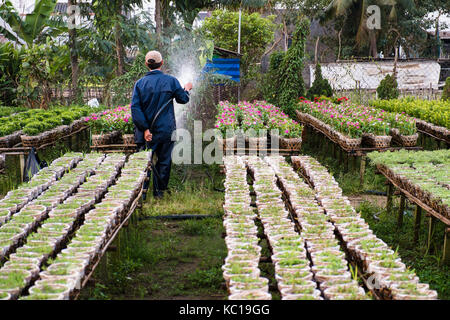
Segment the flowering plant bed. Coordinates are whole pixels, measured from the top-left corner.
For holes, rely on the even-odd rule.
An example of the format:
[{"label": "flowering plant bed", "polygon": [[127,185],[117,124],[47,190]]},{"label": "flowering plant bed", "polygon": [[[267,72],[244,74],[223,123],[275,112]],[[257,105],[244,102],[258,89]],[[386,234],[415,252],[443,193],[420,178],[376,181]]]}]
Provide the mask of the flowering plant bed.
[{"label": "flowering plant bed", "polygon": [[131,116],[131,105],[119,106],[113,109],[109,109],[99,113],[95,113],[85,118],[85,122],[90,126],[93,134],[92,141],[95,146],[101,145],[114,144],[120,142],[128,145],[134,143],[134,125]]},{"label": "flowering plant bed", "polygon": [[313,158],[306,156],[292,158],[293,163],[299,166],[303,174],[314,187],[316,198],[320,203],[342,239],[342,243],[352,258],[365,273],[372,276],[370,286],[384,298],[403,299],[436,299],[437,295],[435,291],[429,289],[427,285],[420,284],[418,277],[403,264],[396,253],[372,233],[368,225],[353,208],[347,198],[342,195],[342,191],[334,179],[323,166]]},{"label": "flowering plant bed", "polygon": [[391,152],[383,153],[373,152],[368,155],[371,160],[378,166],[379,170],[412,195],[446,218],[450,219],[450,150],[424,151],[414,152],[402,151],[393,153]]},{"label": "flowering plant bed", "polygon": [[257,101],[250,103],[245,101],[237,104],[232,104],[226,101],[220,103],[218,107],[218,113],[215,126],[221,139],[224,138],[234,139],[235,131],[242,131],[248,145],[263,149],[267,147],[267,133],[273,130],[278,130],[277,138],[281,140],[279,142],[285,149],[299,150],[301,143],[301,133],[302,127],[296,122],[292,120],[278,108],[264,101]]},{"label": "flowering plant bed", "polygon": [[[327,132],[331,136],[344,144],[349,146],[358,147],[361,142],[370,146],[380,148],[389,147],[392,138],[391,133],[391,128],[396,128],[395,134],[400,137],[407,136],[405,137],[415,136],[416,130],[415,119],[409,117],[403,114],[392,113],[382,110],[370,107],[359,105],[354,105],[348,102],[337,104],[327,101],[313,102],[306,100],[299,101],[297,113],[300,120]],[[408,139],[399,139],[400,142],[407,141],[409,147],[418,140],[410,138]]]}]

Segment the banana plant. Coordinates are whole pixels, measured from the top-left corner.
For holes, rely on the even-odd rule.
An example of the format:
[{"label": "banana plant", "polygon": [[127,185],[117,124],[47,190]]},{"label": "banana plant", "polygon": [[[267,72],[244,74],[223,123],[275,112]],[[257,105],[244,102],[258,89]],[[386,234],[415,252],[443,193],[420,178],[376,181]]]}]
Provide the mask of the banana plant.
[{"label": "banana plant", "polygon": [[47,36],[56,36],[68,30],[67,28],[63,23],[61,19],[55,19],[52,16],[57,0],[36,0],[35,6],[33,12],[26,15],[25,19],[21,18],[19,13],[10,0],[6,0],[0,7],[0,18],[7,24],[0,24],[0,33],[4,34],[9,39],[21,43],[25,42],[27,47],[29,47],[34,43],[43,39]]}]

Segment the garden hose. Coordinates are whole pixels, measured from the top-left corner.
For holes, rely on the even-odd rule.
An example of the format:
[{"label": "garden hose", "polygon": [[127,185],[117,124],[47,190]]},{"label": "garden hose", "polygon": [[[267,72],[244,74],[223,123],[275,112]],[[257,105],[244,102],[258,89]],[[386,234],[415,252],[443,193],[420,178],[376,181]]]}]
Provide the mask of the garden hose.
[{"label": "garden hose", "polygon": [[209,170],[206,166],[205,168],[205,172],[210,179],[213,187],[213,190],[219,192],[225,192],[225,189],[220,189],[215,187],[215,183],[213,178],[209,171]]},{"label": "garden hose", "polygon": [[381,196],[387,196],[387,193],[383,191],[369,190],[365,190],[367,191],[362,192],[366,194],[371,194]]},{"label": "garden hose", "polygon": [[[168,101],[162,106],[153,119],[151,124],[150,127],[149,131],[152,132],[156,120],[164,109],[168,106],[173,99],[171,99]],[[153,173],[154,173],[158,180],[161,180],[160,176],[157,170],[153,161],[153,155],[154,153],[152,152],[150,164]],[[146,145],[145,143],[145,147],[146,149]]]}]

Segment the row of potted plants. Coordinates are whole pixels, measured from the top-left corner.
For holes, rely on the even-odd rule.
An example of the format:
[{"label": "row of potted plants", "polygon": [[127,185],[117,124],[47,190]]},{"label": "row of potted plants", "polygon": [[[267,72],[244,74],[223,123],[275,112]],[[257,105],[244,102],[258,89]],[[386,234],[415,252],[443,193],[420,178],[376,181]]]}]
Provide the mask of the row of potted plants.
[{"label": "row of potted plants", "polygon": [[104,157],[98,154],[93,154],[78,163],[77,167],[73,169],[50,187],[34,200],[26,205],[19,211],[6,223],[0,227],[1,251],[0,257],[3,259],[7,258],[8,254],[23,243],[24,239],[36,228],[41,221],[47,218],[49,211],[57,206],[67,199],[76,188],[84,182],[87,175],[92,173],[92,169],[100,163]]},{"label": "row of potted plants", "polygon": [[418,277],[404,265],[396,252],[373,234],[368,225],[354,209],[346,197],[342,196],[342,191],[334,179],[318,161],[307,156],[293,157],[292,161],[298,163],[304,175],[313,185],[316,193],[316,197],[323,207],[327,215],[333,223],[342,239],[345,247],[362,268],[365,273],[373,275],[372,288],[383,294],[383,288],[390,293],[386,296],[395,299],[437,299],[436,291],[430,290],[428,285],[420,283]]},{"label": "row of potted plants", "polygon": [[8,192],[4,198],[0,200],[0,226],[9,220],[11,216],[22,209],[27,204],[31,201],[36,198],[46,190],[66,173],[70,169],[82,160],[82,153],[74,153],[67,153],[62,157],[56,159],[47,167],[41,170],[35,175],[32,178],[29,182],[21,184],[17,189]]},{"label": "row of potted plants", "polygon": [[260,276],[260,270],[258,266],[261,255],[261,247],[259,246],[258,231],[254,221],[256,214],[249,205],[251,201],[249,187],[247,181],[247,170],[242,157],[232,156],[227,156],[223,158],[226,173],[225,188],[224,217],[223,222],[226,232],[225,242],[229,251],[222,268],[225,281],[230,294],[228,300],[248,300],[271,299],[271,295],[268,291],[268,279]]},{"label": "row of potted plants", "polygon": [[299,100],[297,114],[301,122],[308,123],[316,127],[325,131],[335,139],[341,142],[349,148],[355,148],[365,144],[378,148],[389,147],[393,137],[404,146],[416,146],[418,136],[415,123],[415,119],[404,114],[387,112],[376,108],[353,104],[349,102],[344,102],[340,104],[335,104],[329,101],[323,101],[313,102],[306,100]]},{"label": "row of potted plants", "polygon": [[369,101],[369,105],[392,112],[405,113],[410,116],[418,118],[417,121],[417,128],[443,138],[447,138],[450,142],[450,102],[443,100],[428,100],[414,99],[408,96],[408,98],[384,100],[375,100]]},{"label": "row of potted plants", "polygon": [[253,187],[256,194],[256,203],[260,219],[272,253],[271,259],[275,266],[275,276],[280,293],[283,300],[322,300],[321,293],[317,288],[317,284],[313,279],[313,275],[303,239],[295,230],[295,225],[291,220],[282,198],[282,194],[277,185],[274,171],[260,157],[248,157],[248,166],[254,181]]},{"label": "row of potted plants", "polygon": [[92,114],[84,119],[86,123],[90,126],[92,133],[92,141],[93,145],[103,145],[115,143],[122,139],[123,144],[134,144],[134,126],[131,114],[131,105],[126,106],[119,106],[115,108],[106,110],[102,112]]},{"label": "row of potted plants", "polygon": [[445,217],[450,218],[450,150],[422,151],[418,151],[412,153],[402,149],[400,152],[376,153],[371,153],[368,155],[372,162],[377,165],[378,169],[395,182],[399,186],[426,204]]},{"label": "row of potted plants", "polygon": [[14,107],[4,106],[0,106],[0,118],[7,117],[22,112],[26,111],[29,109],[26,107]]},{"label": "row of potted plants", "polygon": [[[2,287],[3,291],[9,293],[12,299],[17,298],[24,288],[30,284],[36,277],[39,273],[41,267],[49,258],[59,251],[66,241],[68,236],[73,232],[82,215],[91,209],[99,197],[106,192],[109,185],[113,182],[125,160],[125,157],[120,155],[108,155],[102,163],[104,156],[95,154],[90,157],[93,161],[90,165],[95,174],[87,177],[87,181],[80,186],[75,194],[69,197],[61,204],[51,210],[48,214],[49,218],[43,221],[37,231],[29,236],[25,245],[17,249],[14,253],[10,255],[9,260],[0,270],[0,276],[4,277],[15,273],[19,273],[23,275],[24,270],[27,274],[26,278],[22,278],[22,284],[14,287]],[[86,171],[80,173],[80,181],[86,180]],[[77,166],[73,171],[78,170]],[[48,269],[46,272],[51,273]]]},{"label": "row of potted plants", "polygon": [[312,261],[312,269],[314,276],[314,280],[318,282],[325,298],[333,300],[356,300],[367,299],[363,288],[360,287],[356,279],[352,279],[352,274],[349,272],[345,254],[340,248],[340,246],[334,234],[334,226],[328,220],[323,210],[316,201],[314,192],[307,184],[302,181],[298,175],[286,161],[280,156],[272,156],[270,157],[265,157],[265,161],[270,165],[275,172],[282,188],[285,192],[291,207],[301,227],[301,234],[306,243],[306,249]]},{"label": "row of potted plants", "polygon": [[113,233],[125,217],[132,203],[138,195],[146,177],[146,170],[149,164],[149,152],[140,152],[130,156],[129,160],[121,171],[121,176],[117,179],[116,184],[110,187],[103,200],[92,210],[85,214],[84,224],[77,230],[76,234],[66,248],[61,251],[54,260],[50,261],[47,269],[39,274],[39,280],[29,289],[30,295],[21,299],[34,300],[38,299],[65,300],[70,299],[74,290],[81,289],[81,283],[96,261],[101,258],[102,252]]},{"label": "row of potted plants", "polygon": [[96,112],[103,108],[92,108],[88,106],[71,106],[70,108],[66,107],[58,107],[47,110],[39,109],[33,109],[6,117],[0,118],[0,147],[9,148],[21,142],[25,147],[29,147],[33,146],[37,147],[42,144],[47,143],[74,132],[80,129],[85,125],[83,117],[89,114],[93,111]]},{"label": "row of potted plants", "polygon": [[277,107],[264,101],[255,101],[252,103],[244,101],[237,104],[233,104],[227,101],[221,101],[218,106],[218,113],[215,126],[217,133],[219,143],[226,144],[227,146],[236,147],[236,143],[238,135],[243,135],[247,143],[252,147],[263,149],[267,148],[267,132],[276,136],[279,141],[280,148],[299,149],[301,144],[301,138],[302,126],[295,121],[291,119]]}]

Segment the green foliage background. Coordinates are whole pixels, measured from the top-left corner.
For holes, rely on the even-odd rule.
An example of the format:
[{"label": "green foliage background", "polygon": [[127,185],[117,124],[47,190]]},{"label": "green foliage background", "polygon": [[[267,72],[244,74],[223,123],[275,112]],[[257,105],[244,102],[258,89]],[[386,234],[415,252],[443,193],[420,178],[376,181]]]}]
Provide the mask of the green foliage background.
[{"label": "green foliage background", "polygon": [[[273,41],[275,26],[274,22],[275,16],[262,17],[259,13],[248,13],[242,11],[241,32],[241,54],[243,55],[241,61],[241,72],[244,82],[255,77],[258,69],[256,65],[260,60],[265,50],[267,45]],[[206,37],[214,40],[215,46],[233,51],[237,51],[238,43],[238,35],[239,13],[226,10],[217,10],[213,12],[211,17],[206,19],[201,30]]]}]

